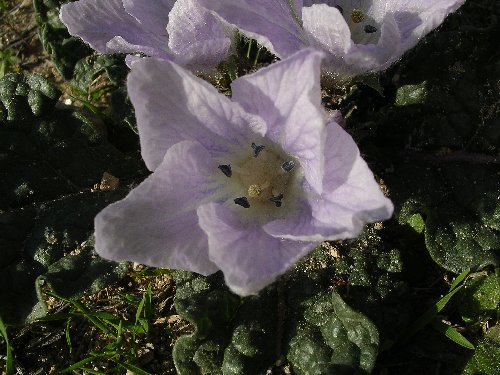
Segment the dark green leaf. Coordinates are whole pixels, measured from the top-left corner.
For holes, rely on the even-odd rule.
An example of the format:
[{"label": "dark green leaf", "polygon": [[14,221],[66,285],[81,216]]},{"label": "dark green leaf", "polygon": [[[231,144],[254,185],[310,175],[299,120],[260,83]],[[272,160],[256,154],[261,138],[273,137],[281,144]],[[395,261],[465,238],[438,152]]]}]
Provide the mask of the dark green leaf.
[{"label": "dark green leaf", "polygon": [[39,28],[39,37],[44,49],[51,57],[57,68],[65,79],[69,79],[72,77],[74,68],[78,61],[92,53],[92,50],[76,37],[71,37],[62,23],[59,18],[59,9],[61,4],[65,2],[60,0],[34,0],[33,4],[35,9],[36,18]]},{"label": "dark green leaf", "polygon": [[483,340],[476,346],[476,350],[463,372],[464,375],[496,375],[500,373],[500,326],[495,326],[490,328]]},{"label": "dark green leaf", "polygon": [[[8,74],[0,80],[0,108],[6,115],[3,120],[9,122],[9,126],[18,127],[29,126],[30,122],[28,120],[34,116],[38,117],[51,111],[61,94],[59,90],[49,83],[46,79],[39,75],[18,73],[20,74]],[[0,124],[2,119],[0,116]]]},{"label": "dark green leaf", "polygon": [[137,161],[123,154],[105,140],[95,120],[88,116],[69,110],[54,110],[54,105],[60,93],[41,77],[26,74],[6,75],[0,82],[0,99],[7,109],[8,116],[0,124],[0,169],[6,174],[0,181],[0,243],[2,250],[0,257],[0,297],[10,303],[0,305],[0,314],[9,324],[32,320],[44,315],[46,309],[39,291],[40,283],[47,282],[58,292],[65,296],[76,296],[86,292],[95,292],[124,274],[126,266],[105,261],[95,256],[91,238],[94,216],[108,204],[123,197],[130,189],[125,185],[114,191],[100,191],[99,184],[105,172],[124,180],[143,175],[142,165]]},{"label": "dark green leaf", "polygon": [[467,281],[459,296],[459,300],[458,307],[464,321],[468,323],[480,323],[489,319],[491,315],[495,312],[500,302],[500,280],[497,273],[490,273],[489,275],[483,274],[476,275]]},{"label": "dark green leaf", "polygon": [[[174,272],[177,288],[175,306],[178,313],[193,324],[195,331],[192,335],[180,338],[174,347],[174,360],[179,374],[261,374],[271,370],[280,358],[286,358],[295,373],[329,373],[329,371],[362,374],[369,373],[373,367],[378,353],[378,330],[364,314],[374,317],[384,329],[384,336],[392,337],[400,326],[405,324],[404,312],[397,310],[396,305],[406,307],[404,285],[397,281],[397,274],[402,270],[398,250],[384,250],[375,230],[371,229],[357,241],[339,247],[345,256],[340,261],[331,249],[321,247],[297,266],[290,275],[264,290],[257,296],[239,298],[230,293],[224,285],[221,275],[216,274],[207,278],[185,272]],[[345,277],[351,285],[349,301],[362,308],[364,313],[357,312],[347,305],[336,292],[324,292],[334,277]]]},{"label": "dark green leaf", "polygon": [[375,325],[361,313],[355,311],[346,304],[337,293],[319,295],[303,314],[307,325],[299,325],[298,333],[291,339],[288,357],[296,374],[318,374],[333,373],[357,374],[370,373],[373,368],[378,352],[379,335]]}]

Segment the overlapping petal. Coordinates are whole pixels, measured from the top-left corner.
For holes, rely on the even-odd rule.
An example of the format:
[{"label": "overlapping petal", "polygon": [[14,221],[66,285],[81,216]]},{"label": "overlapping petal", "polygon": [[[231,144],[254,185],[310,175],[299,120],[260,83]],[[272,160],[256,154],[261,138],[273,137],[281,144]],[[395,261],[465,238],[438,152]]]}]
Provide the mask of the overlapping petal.
[{"label": "overlapping petal", "polygon": [[297,210],[297,214],[283,219],[270,222],[264,226],[266,232],[278,238],[282,238],[309,241],[333,240],[356,237],[361,231],[364,224],[388,219],[392,216],[393,208],[391,201],[384,196],[367,165],[360,156],[358,148],[350,136],[337,123],[331,122],[327,127],[325,150],[325,172],[323,180],[323,193],[319,195],[310,195],[303,199]]},{"label": "overlapping petal", "polygon": [[[289,56],[298,50],[310,46],[320,48],[328,53],[323,66],[325,70],[343,78],[365,73],[384,70],[396,61],[409,49],[415,46],[419,40],[441,23],[448,14],[458,9],[466,0],[426,0],[422,1],[406,0],[365,0],[361,1],[351,0],[259,0],[225,0],[221,1],[201,0],[207,8],[212,10],[227,22],[234,25],[247,35],[256,39],[281,58]],[[362,12],[363,18],[372,20],[375,24],[370,26],[375,27],[377,38],[370,37],[372,32],[365,32],[357,26],[356,37],[350,27],[354,27],[349,14],[355,8]],[[346,14],[342,15],[340,9],[344,8]]]},{"label": "overlapping petal", "polygon": [[138,20],[143,28],[155,34],[165,37],[167,37],[165,30],[169,21],[169,15],[176,1],[177,0],[122,0],[123,6],[127,13]]},{"label": "overlapping petal", "polygon": [[226,283],[234,293],[244,296],[254,294],[274,281],[277,277],[285,272],[299,259],[312,250],[317,244],[310,242],[293,241],[276,238],[269,235],[263,230],[261,226],[242,221],[240,216],[223,204],[211,203],[201,206],[198,210],[199,221],[200,225],[207,234],[208,238],[210,259],[223,271]]},{"label": "overlapping petal", "polygon": [[[392,204],[385,198],[351,138],[321,109],[319,83],[319,66],[323,54],[308,48],[268,68],[234,81],[232,100],[219,93],[211,86],[172,62],[149,58],[134,61],[128,81],[129,94],[135,107],[143,156],[153,174],[123,200],[106,208],[96,218],[96,248],[103,257],[118,260],[126,259],[157,266],[185,269],[206,274],[220,269],[224,272],[226,283],[234,292],[243,295],[254,294],[288,270],[294,263],[324,240],[355,237],[365,223],[388,218],[392,213]],[[286,199],[264,189],[252,196],[250,188],[265,185],[284,190]],[[300,165],[291,169],[283,167],[289,157],[273,150],[283,149]],[[259,156],[254,140],[261,139],[270,149]],[[325,129],[326,120],[331,122]]]},{"label": "overlapping petal", "polygon": [[217,168],[210,154],[196,142],[183,141],[175,145],[168,150],[162,162],[151,176],[130,192],[126,198],[109,206],[99,213],[95,220],[95,248],[102,257],[116,261],[127,260],[159,267],[186,269],[206,275],[214,272],[218,269],[208,258],[208,238],[199,226],[196,208],[219,189],[210,172]]},{"label": "overlapping petal", "polygon": [[78,36],[100,53],[132,53],[141,52],[153,56],[169,59],[174,58],[167,47],[168,39],[165,31],[159,35],[156,31],[167,24],[169,9],[164,7],[164,4],[153,0],[145,0],[152,12],[158,14],[159,19],[165,18],[161,25],[152,25],[148,19],[137,19],[125,10],[122,0],[109,0],[105,1],[95,0],[81,0],[61,6],[60,18],[67,27],[70,34]]},{"label": "overlapping petal", "polygon": [[223,25],[221,21],[202,7],[198,5],[197,0],[177,0],[169,15],[169,22],[167,28],[169,36],[169,46],[176,55],[176,61],[182,65],[199,66],[215,66],[227,56],[230,50],[232,34],[236,33],[231,27]]},{"label": "overlapping petal", "polygon": [[393,15],[387,13],[382,24],[381,34],[377,44],[355,44],[351,38],[351,32],[340,13],[337,9],[322,4],[318,4],[303,9],[303,20],[304,28],[312,34],[320,47],[328,52],[324,67],[327,71],[333,71],[343,76],[351,76],[364,73],[368,71],[376,71],[384,69],[391,65],[400,55],[400,40],[398,28]]},{"label": "overlapping petal", "polygon": [[232,83],[233,100],[241,104],[246,111],[257,114],[264,119],[268,127],[266,137],[281,145],[285,151],[299,159],[304,171],[306,178],[315,191],[320,194],[322,189],[323,168],[324,126],[326,116],[320,101],[320,86],[319,77],[315,72],[319,71],[323,54],[317,51],[306,49],[295,54],[293,59],[288,59],[271,65],[253,74],[244,76]]},{"label": "overlapping petal", "polygon": [[194,0],[80,0],[61,6],[60,18],[67,27],[70,34],[79,37],[100,53],[139,53],[168,60],[174,60],[180,64],[196,68],[214,67],[228,55],[232,39],[233,30],[222,25],[221,21],[217,19]]},{"label": "overlapping petal", "polygon": [[128,78],[128,92],[136,111],[141,147],[142,156],[148,168],[152,171],[159,165],[168,149],[173,145],[183,140],[195,140],[213,151],[226,152],[231,147],[246,143],[252,133],[256,133],[261,135],[265,134],[266,124],[257,116],[248,114],[238,104],[233,102],[228,98],[218,93],[214,87],[173,63],[149,58],[134,62],[132,71]]},{"label": "overlapping petal", "polygon": [[[289,56],[300,49],[307,46],[307,37],[299,25],[298,20],[300,15],[295,15],[290,6],[288,0],[220,0],[216,1],[210,0],[199,0],[199,3],[206,8],[215,12],[225,20],[253,38],[280,57],[285,57]],[[300,6],[299,2],[295,2]]]},{"label": "overlapping petal", "polygon": [[413,47],[427,34],[441,24],[447,15],[454,12],[465,3],[465,0],[424,0],[420,1],[402,0],[387,0],[386,9],[390,10],[393,12],[399,28],[401,37],[402,49],[407,50]]}]

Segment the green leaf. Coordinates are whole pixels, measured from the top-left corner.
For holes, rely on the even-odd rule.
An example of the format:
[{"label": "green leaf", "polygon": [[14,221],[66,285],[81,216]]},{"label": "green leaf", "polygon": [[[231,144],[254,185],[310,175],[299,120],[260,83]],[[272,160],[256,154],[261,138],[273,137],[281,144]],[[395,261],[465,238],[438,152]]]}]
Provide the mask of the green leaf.
[{"label": "green leaf", "polygon": [[122,153],[107,142],[94,119],[71,110],[55,110],[54,105],[60,93],[51,84],[41,77],[28,74],[6,75],[0,82],[0,101],[5,109],[6,117],[0,120],[0,169],[6,173],[0,182],[0,243],[2,250],[0,257],[0,297],[10,303],[0,305],[0,315],[8,324],[17,324],[44,316],[46,308],[40,290],[40,283],[47,283],[63,296],[78,296],[85,292],[96,292],[109,283],[123,276],[126,271],[126,265],[104,261],[94,255],[92,236],[94,216],[105,206],[123,197],[129,191],[126,185],[110,191],[95,190],[105,172],[126,181],[144,175],[144,170],[140,162]]},{"label": "green leaf", "polygon": [[415,214],[411,215],[407,222],[415,231],[417,233],[421,233],[424,231],[425,227],[425,223],[421,215],[417,213],[418,214]]},{"label": "green leaf", "polygon": [[56,67],[65,79],[70,79],[73,74],[74,67],[79,60],[91,54],[92,50],[82,42],[79,38],[70,36],[66,28],[59,18],[59,11],[60,5],[64,3],[64,0],[35,0],[33,1],[37,23],[39,27],[39,38],[45,51],[49,54]]},{"label": "green leaf", "polygon": [[495,312],[500,302],[500,279],[498,273],[490,273],[489,275],[483,274],[476,275],[468,280],[459,296],[458,308],[463,320],[467,323],[482,323],[489,319]]},{"label": "green leaf", "polygon": [[110,79],[113,84],[118,85],[124,82],[128,71],[125,69],[122,56],[106,55],[100,55],[96,56],[89,56],[78,61],[75,67],[71,84],[85,94],[89,96],[95,94],[98,96],[91,99],[97,100],[101,97],[98,94],[102,87],[98,85],[94,86],[99,77],[104,74]]},{"label": "green leaf", "polygon": [[0,80],[0,108],[6,115],[3,120],[10,122],[11,126],[20,127],[30,124],[26,121],[34,116],[38,117],[52,110],[60,95],[60,91],[52,85],[43,77],[35,74],[20,73],[18,74],[8,74]]},{"label": "green leaf", "polygon": [[373,368],[378,352],[378,332],[373,323],[362,314],[353,310],[335,293],[319,295],[303,314],[308,325],[299,325],[299,332],[291,339],[288,357],[296,374],[353,373],[370,373]]},{"label": "green leaf", "polygon": [[[385,103],[383,107],[352,115],[346,125],[363,136],[360,148],[380,166],[378,171],[389,191],[396,207],[395,213],[401,223],[415,224],[408,219],[413,215],[420,215],[425,221],[424,233],[426,246],[433,260],[443,268],[458,273],[465,269],[475,270],[485,266],[498,264],[500,257],[500,172],[498,155],[500,151],[500,130],[497,113],[498,99],[495,89],[500,75],[493,51],[497,50],[496,18],[499,10],[492,1],[469,1],[456,13],[450,16],[443,26],[410,51],[401,62],[386,72],[381,80],[386,82],[385,92],[392,94],[392,103]],[[364,104],[357,101],[349,106],[359,108]],[[405,212],[411,206],[412,210]]]},{"label": "green leaf", "polygon": [[474,375],[478,374],[485,375],[496,375],[500,373],[500,326],[495,326],[490,328],[485,336],[476,347],[474,354],[465,368],[463,374],[466,375]]},{"label": "green leaf", "polygon": [[[230,293],[224,284],[221,273],[206,277],[179,271],[174,272],[176,287],[175,308],[179,315],[193,324],[195,331],[191,335],[182,337],[176,342],[173,353],[174,360],[178,374],[257,374],[269,372],[278,360],[286,358],[286,365],[298,374],[340,372],[366,374],[372,370],[378,353],[379,332],[371,320],[376,320],[384,331],[384,337],[393,337],[405,323],[405,310],[408,306],[403,285],[396,277],[402,269],[398,251],[384,249],[376,231],[371,228],[356,241],[339,245],[339,252],[345,254],[340,260],[330,248],[319,247],[284,278],[260,292],[258,296],[239,298]],[[345,277],[350,286],[348,300],[344,301],[338,292],[326,292],[335,277]]]},{"label": "green leaf", "polygon": [[406,85],[398,88],[396,95],[395,104],[398,106],[403,106],[421,103],[425,101],[427,94],[426,86],[426,82],[415,85]]}]

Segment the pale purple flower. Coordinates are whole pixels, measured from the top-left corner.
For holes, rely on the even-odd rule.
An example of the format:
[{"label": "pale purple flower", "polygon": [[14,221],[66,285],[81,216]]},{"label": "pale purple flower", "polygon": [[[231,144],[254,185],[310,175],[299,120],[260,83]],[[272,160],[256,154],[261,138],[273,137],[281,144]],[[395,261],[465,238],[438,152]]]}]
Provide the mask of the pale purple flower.
[{"label": "pale purple flower", "polygon": [[128,260],[159,267],[190,270],[205,275],[222,269],[227,284],[233,292],[243,295],[255,294],[323,241],[356,237],[365,223],[388,219],[394,210],[392,204],[383,194],[351,137],[322,108],[320,98],[320,67],[322,52],[306,49],[255,73],[239,78],[232,83],[232,99],[221,94],[213,87],[172,62],[146,58],[133,64],[128,80],[128,91],[136,113],[143,159],[153,173],[124,199],[107,207],[95,219],[96,250],[106,259]]},{"label": "pale purple flower", "polygon": [[[67,27],[70,34],[81,38],[98,52],[107,54],[118,53],[137,54],[137,53],[168,60],[172,60],[180,64],[200,68],[215,66],[229,54],[233,31],[198,4],[196,0],[80,0],[61,6],[60,18]],[[134,56],[127,56],[128,63],[135,60]]]},{"label": "pale purple flower", "polygon": [[223,19],[262,44],[280,57],[286,57],[307,46],[312,46],[324,50],[327,54],[323,67],[325,71],[333,73],[341,77],[347,77],[385,70],[428,33],[442,23],[446,16],[460,7],[466,0],[282,0],[199,0],[200,4],[214,11]]}]

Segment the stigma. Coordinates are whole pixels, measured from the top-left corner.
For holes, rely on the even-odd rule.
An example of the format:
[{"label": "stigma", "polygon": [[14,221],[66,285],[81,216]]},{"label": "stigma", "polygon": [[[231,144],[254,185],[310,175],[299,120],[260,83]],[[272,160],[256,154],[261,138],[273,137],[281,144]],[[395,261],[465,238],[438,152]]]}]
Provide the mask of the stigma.
[{"label": "stigma", "polygon": [[365,18],[364,14],[360,9],[356,9],[356,8],[352,10],[351,15],[351,21],[356,24],[363,22]]}]

